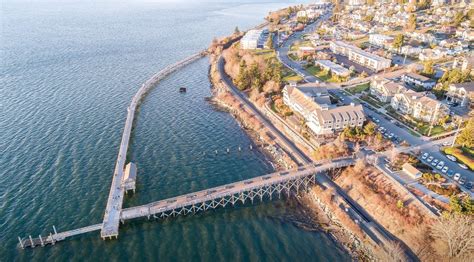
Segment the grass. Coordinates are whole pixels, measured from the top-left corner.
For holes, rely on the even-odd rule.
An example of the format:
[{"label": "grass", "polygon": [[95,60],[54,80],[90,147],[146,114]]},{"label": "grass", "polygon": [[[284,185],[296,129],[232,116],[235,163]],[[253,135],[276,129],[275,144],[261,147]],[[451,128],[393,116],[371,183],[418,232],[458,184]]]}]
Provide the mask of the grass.
[{"label": "grass", "polygon": [[312,47],[312,44],[310,40],[303,40],[305,41],[300,41],[296,42],[290,47],[290,51],[297,51],[299,47],[304,47],[302,46],[308,47]]},{"label": "grass", "polygon": [[265,59],[276,58],[276,54],[274,50],[270,49],[264,49],[260,50],[252,50],[251,53],[255,55],[261,56]]},{"label": "grass", "polygon": [[472,149],[460,147],[447,147],[443,149],[444,154],[449,154],[455,156],[458,160],[460,162],[466,165],[472,170],[474,170],[474,160],[473,155],[469,153],[472,152]]},{"label": "grass", "polygon": [[[445,132],[446,130],[441,126],[437,125],[432,128],[430,136],[433,136],[441,134]],[[427,124],[423,124],[423,126],[417,128],[423,135],[428,135],[429,131],[429,125]]]},{"label": "grass", "polygon": [[361,99],[364,101],[377,108],[380,108],[384,105],[375,99],[369,96],[365,95],[362,96],[360,96],[360,100]]},{"label": "grass", "polygon": [[311,74],[317,77],[323,81],[328,82],[333,82],[337,83],[338,82],[345,81],[345,79],[341,79],[335,75],[329,76],[328,71],[319,69],[317,66],[312,65],[304,69],[307,71]]},{"label": "grass", "polygon": [[369,89],[370,85],[370,83],[364,83],[366,84],[361,84],[350,88],[346,90],[352,94],[360,93]]}]

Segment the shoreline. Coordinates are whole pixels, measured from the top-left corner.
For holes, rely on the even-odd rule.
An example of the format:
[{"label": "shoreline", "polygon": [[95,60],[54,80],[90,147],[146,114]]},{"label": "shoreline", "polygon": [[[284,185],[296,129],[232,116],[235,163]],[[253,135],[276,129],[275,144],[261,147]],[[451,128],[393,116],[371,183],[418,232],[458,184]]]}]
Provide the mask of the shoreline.
[{"label": "shoreline", "polygon": [[[309,192],[296,197],[296,201],[300,204],[298,208],[302,208],[304,213],[308,215],[308,219],[312,221],[316,225],[316,230],[327,235],[338,247],[346,251],[352,259],[368,261],[375,261],[374,255],[357,235],[350,230],[341,222],[337,220],[330,207],[326,206],[315,194],[314,189],[315,185]],[[218,110],[229,113],[233,117],[254,143],[258,146],[260,151],[274,167],[276,171],[283,170],[292,163],[288,162],[288,158],[281,157],[270,143],[271,142],[261,136],[254,126],[247,123],[240,115],[246,111],[240,106],[234,107],[222,98],[222,94],[227,94],[233,97],[232,93],[224,88],[217,71],[217,57],[221,54],[216,54],[210,51],[209,79],[211,84],[211,91],[212,95],[206,99],[208,102]],[[344,241],[350,238],[351,241]]]}]

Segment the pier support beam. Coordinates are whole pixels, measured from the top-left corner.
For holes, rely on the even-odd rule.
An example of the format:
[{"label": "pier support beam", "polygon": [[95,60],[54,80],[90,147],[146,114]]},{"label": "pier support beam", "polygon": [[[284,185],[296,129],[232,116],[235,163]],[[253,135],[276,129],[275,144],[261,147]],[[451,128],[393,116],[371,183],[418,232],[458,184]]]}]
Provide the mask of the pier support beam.
[{"label": "pier support beam", "polygon": [[35,245],[31,236],[32,235],[29,235],[29,239],[32,247],[33,247],[34,249]]},{"label": "pier support beam", "polygon": [[24,247],[22,239],[18,236],[18,238],[21,248],[24,249]]},{"label": "pier support beam", "polygon": [[44,242],[41,236],[42,235],[39,235],[40,243],[41,241],[41,246],[44,247]]}]

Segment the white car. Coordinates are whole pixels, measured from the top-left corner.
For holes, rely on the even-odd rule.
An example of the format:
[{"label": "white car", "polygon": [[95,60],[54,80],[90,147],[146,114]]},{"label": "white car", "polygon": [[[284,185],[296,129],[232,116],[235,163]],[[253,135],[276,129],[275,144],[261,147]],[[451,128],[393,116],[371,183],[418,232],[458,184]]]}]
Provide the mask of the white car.
[{"label": "white car", "polygon": [[466,181],[466,177],[464,176],[459,179],[459,184],[463,185],[463,183],[464,185]]},{"label": "white car", "polygon": [[447,158],[452,161],[455,162],[457,161],[457,158],[451,155],[446,155]]},{"label": "white car", "polygon": [[437,159],[435,159],[430,163],[434,166],[436,166],[438,164],[439,160]]},{"label": "white car", "polygon": [[429,156],[426,161],[429,162],[430,162],[435,158],[433,156]]},{"label": "white car", "polygon": [[442,169],[444,165],[444,161],[440,161],[437,165],[436,168],[438,169]]},{"label": "white car", "polygon": [[451,145],[451,142],[447,141],[442,144],[443,146],[447,146]]},{"label": "white car", "polygon": [[458,165],[462,168],[467,170],[469,168],[464,164],[459,163]]},{"label": "white car", "polygon": [[427,154],[429,153],[424,153],[422,156],[423,161],[424,160],[427,159],[429,155]]},{"label": "white car", "polygon": [[461,175],[459,174],[461,173],[455,173],[453,179],[456,181],[458,181]]},{"label": "white car", "polygon": [[441,171],[444,173],[447,173],[448,169],[448,167],[446,166],[444,166]]}]

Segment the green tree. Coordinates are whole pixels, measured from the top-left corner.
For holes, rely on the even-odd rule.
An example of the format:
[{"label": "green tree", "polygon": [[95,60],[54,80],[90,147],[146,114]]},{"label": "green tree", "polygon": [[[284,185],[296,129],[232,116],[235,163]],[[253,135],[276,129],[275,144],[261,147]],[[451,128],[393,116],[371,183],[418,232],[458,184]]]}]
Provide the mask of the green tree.
[{"label": "green tree", "polygon": [[457,213],[462,213],[463,209],[462,204],[460,199],[454,195],[453,194],[450,198],[450,207],[452,212]]},{"label": "green tree", "polygon": [[394,39],[394,40],[392,44],[393,48],[396,48],[398,50],[403,46],[404,42],[404,35],[402,34],[398,34]]},{"label": "green tree", "polygon": [[234,30],[234,34],[239,35],[240,33],[240,31],[237,25]]},{"label": "green tree", "polygon": [[269,49],[273,49],[273,35],[274,34],[270,33],[266,42],[266,47],[267,45]]},{"label": "green tree", "polygon": [[459,134],[456,139],[456,144],[458,144],[466,147],[473,148],[474,146],[474,117],[471,117],[468,121],[467,125],[465,127]]},{"label": "green tree", "polygon": [[376,130],[376,125],[372,122],[367,123],[364,127],[364,133],[369,136],[371,136],[375,134]]},{"label": "green tree", "polygon": [[435,74],[434,66],[434,62],[431,60],[427,60],[429,61],[425,61],[423,65],[424,66],[423,69],[422,74],[426,76],[430,77]]},{"label": "green tree", "polygon": [[415,30],[417,25],[417,19],[416,14],[412,13],[409,17],[407,22],[406,29],[410,30],[411,31]]},{"label": "green tree", "polygon": [[463,12],[464,11],[461,11],[457,12],[453,19],[453,25],[456,26],[457,26],[464,20],[465,16]]},{"label": "green tree", "polygon": [[248,88],[249,86],[249,76],[246,63],[244,59],[243,58],[240,62],[239,67],[239,73],[236,80],[236,85],[240,90],[244,90]]},{"label": "green tree", "polygon": [[252,63],[254,64],[251,64],[248,70],[248,75],[250,83],[250,86],[252,89],[256,89],[260,92],[262,92],[262,89],[263,85],[259,69],[257,64],[256,63]]},{"label": "green tree", "polygon": [[396,206],[397,204],[397,208],[402,209],[404,208],[404,204],[402,200],[398,200]]}]

